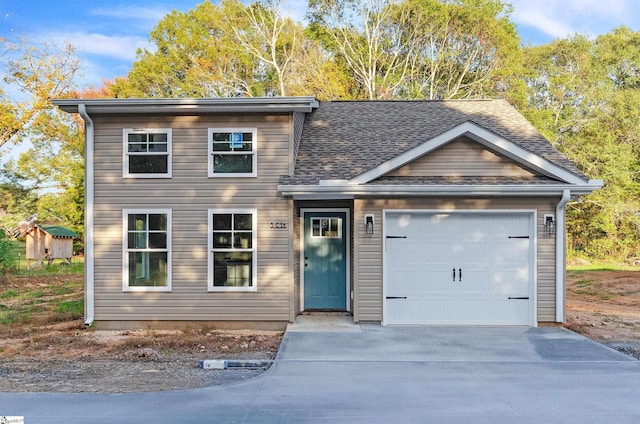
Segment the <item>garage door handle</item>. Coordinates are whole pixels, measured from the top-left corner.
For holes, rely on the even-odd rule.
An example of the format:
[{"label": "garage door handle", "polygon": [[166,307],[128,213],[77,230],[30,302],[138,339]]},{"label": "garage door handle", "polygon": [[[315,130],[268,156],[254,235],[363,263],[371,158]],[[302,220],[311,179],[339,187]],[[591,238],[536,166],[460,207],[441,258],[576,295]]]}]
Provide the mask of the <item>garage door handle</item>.
[{"label": "garage door handle", "polygon": [[463,281],[462,280],[462,270],[463,269],[459,268],[459,282]]},{"label": "garage door handle", "polygon": [[508,297],[509,300],[529,300],[529,297]]},{"label": "garage door handle", "polygon": [[407,299],[407,297],[405,296],[386,296],[386,299]]}]

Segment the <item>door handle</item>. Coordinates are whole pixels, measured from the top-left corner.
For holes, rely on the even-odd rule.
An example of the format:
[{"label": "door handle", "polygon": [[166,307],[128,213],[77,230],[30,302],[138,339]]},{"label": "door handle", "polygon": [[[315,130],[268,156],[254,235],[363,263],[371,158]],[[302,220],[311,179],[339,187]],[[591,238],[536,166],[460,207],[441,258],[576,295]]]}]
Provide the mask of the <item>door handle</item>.
[{"label": "door handle", "polygon": [[457,269],[453,268],[453,280],[451,281],[455,282],[456,276],[456,270]]},{"label": "door handle", "polygon": [[459,273],[459,282],[463,281],[462,280],[462,270],[460,267],[458,271]]}]

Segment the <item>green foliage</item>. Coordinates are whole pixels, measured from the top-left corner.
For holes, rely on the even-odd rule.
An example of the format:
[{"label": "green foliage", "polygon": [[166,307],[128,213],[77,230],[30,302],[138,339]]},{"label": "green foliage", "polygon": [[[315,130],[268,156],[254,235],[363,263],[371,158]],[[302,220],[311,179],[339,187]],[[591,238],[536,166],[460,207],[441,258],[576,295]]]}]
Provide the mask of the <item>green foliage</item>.
[{"label": "green foliage", "polygon": [[239,95],[265,95],[257,82],[257,63],[251,55],[241,50],[232,40],[232,33],[225,25],[225,16],[234,14],[235,4],[224,3],[221,7],[206,1],[188,12],[174,11],[161,20],[151,33],[150,42],[155,46],[153,50],[139,50],[137,57],[127,78],[117,80],[111,89],[116,97],[229,97]]},{"label": "green foliage", "polygon": [[17,258],[14,252],[14,248],[12,241],[5,237],[1,237],[0,240],[0,275],[7,273],[15,269],[17,261]]},{"label": "green foliage", "polygon": [[549,44],[525,49],[525,75],[528,97],[523,112],[545,136],[589,177],[604,180],[604,188],[567,206],[568,247],[569,255],[596,258],[624,258],[640,256],[640,190],[640,88],[638,84],[640,73],[640,33],[633,33],[626,28],[621,27],[594,40],[578,35]]},{"label": "green foliage", "polygon": [[355,97],[370,99],[443,99],[481,97],[504,92],[511,84],[509,76],[514,74],[512,68],[521,62],[518,36],[509,17],[512,7],[498,0],[466,0],[450,1],[428,0],[405,0],[401,2],[351,0],[313,0],[309,2],[310,34],[320,41],[338,63],[343,64],[350,77],[357,83]]},{"label": "green foliage", "polygon": [[59,48],[51,44],[32,45],[23,41],[22,45],[9,47],[11,51],[10,60],[6,61],[4,83],[26,94],[28,101],[17,102],[7,98],[0,98],[0,103],[6,106],[4,110],[13,109],[14,122],[0,121],[0,145],[10,141],[6,146],[14,146],[28,140],[32,146],[15,161],[8,161],[0,171],[0,209],[6,213],[0,215],[0,226],[13,231],[20,221],[37,212],[41,222],[63,222],[81,233],[83,226],[84,190],[84,142],[82,121],[53,107],[50,100],[66,95],[74,86],[74,79],[79,67],[79,62],[72,47]]}]

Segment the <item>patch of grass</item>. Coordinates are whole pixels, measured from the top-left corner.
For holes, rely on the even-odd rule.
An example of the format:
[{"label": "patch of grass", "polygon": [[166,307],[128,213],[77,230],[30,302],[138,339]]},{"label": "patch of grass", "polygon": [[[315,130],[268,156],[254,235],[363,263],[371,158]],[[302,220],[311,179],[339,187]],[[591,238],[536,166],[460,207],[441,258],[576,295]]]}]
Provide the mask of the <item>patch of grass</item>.
[{"label": "patch of grass", "polygon": [[575,293],[589,296],[599,296],[599,292],[591,290],[575,290]]},{"label": "patch of grass", "polygon": [[0,298],[7,299],[17,297],[19,296],[18,290],[10,289],[4,292],[5,293],[0,294]]},{"label": "patch of grass", "polygon": [[84,260],[79,260],[75,259],[71,263],[65,262],[67,261],[53,263],[52,265],[46,265],[41,269],[29,270],[21,273],[36,276],[56,275],[73,274],[82,274],[84,271]]},{"label": "patch of grass", "polygon": [[5,325],[9,325],[19,323],[27,323],[31,320],[34,313],[38,313],[43,311],[42,307],[31,305],[27,306],[14,309],[10,309],[10,308],[0,311],[0,324]]},{"label": "patch of grass", "polygon": [[68,286],[60,286],[62,287],[53,286],[49,287],[54,295],[60,295],[69,294],[75,292],[77,289],[75,287],[66,285]]},{"label": "patch of grass", "polygon": [[34,292],[30,292],[24,293],[21,297],[25,299],[35,299],[43,297],[47,295],[47,293],[40,291],[36,291]]},{"label": "patch of grass", "polygon": [[591,263],[586,265],[567,265],[567,271],[578,271],[576,272],[585,271],[640,271],[640,267],[632,265],[626,263],[604,262],[595,261]]},{"label": "patch of grass", "polygon": [[605,300],[609,300],[613,298],[614,296],[610,294],[602,294],[604,295],[600,295],[600,299]]},{"label": "patch of grass", "polygon": [[596,280],[594,279],[583,279],[585,280],[580,280],[576,281],[575,286],[582,288],[591,285],[591,283],[596,282]]},{"label": "patch of grass", "polygon": [[15,311],[11,310],[0,310],[0,324],[4,325],[8,325],[16,323],[18,320],[17,314],[15,314]]},{"label": "patch of grass", "polygon": [[62,302],[54,306],[53,312],[57,314],[63,314],[72,317],[71,319],[74,319],[82,317],[84,313],[84,300],[74,300],[70,301]]}]

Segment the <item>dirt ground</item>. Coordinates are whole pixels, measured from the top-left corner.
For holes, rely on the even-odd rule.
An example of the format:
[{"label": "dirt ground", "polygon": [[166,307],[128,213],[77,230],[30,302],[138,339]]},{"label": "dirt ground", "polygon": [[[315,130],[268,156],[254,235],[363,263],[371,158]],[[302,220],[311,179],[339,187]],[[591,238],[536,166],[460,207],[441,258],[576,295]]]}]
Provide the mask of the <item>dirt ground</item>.
[{"label": "dirt ground", "polygon": [[[268,366],[222,370],[202,370],[196,366],[201,359],[274,360],[282,337],[282,332],[266,331],[217,331],[205,326],[187,327],[177,332],[149,329],[134,331],[101,331],[85,329],[81,318],[82,274],[62,274],[58,275],[0,276],[0,391],[103,392],[128,392],[184,389],[232,383],[256,376],[265,371]],[[569,271],[567,277],[567,300],[566,327],[640,359],[640,271]]]},{"label": "dirt ground", "polygon": [[135,331],[103,331],[85,328],[81,319],[82,309],[69,311],[66,307],[82,300],[82,275],[74,274],[35,276],[0,276],[0,391],[105,392],[155,391],[194,388],[220,384],[227,384],[255,376],[265,371],[268,366],[222,370],[203,370],[197,367],[198,361],[205,359],[260,360],[266,363],[275,358],[282,336],[280,331],[217,331],[205,326],[186,327],[178,331],[148,329]]},{"label": "dirt ground", "polygon": [[640,359],[640,271],[569,271],[567,275],[566,326],[571,329],[592,339],[609,345],[623,352]]}]

